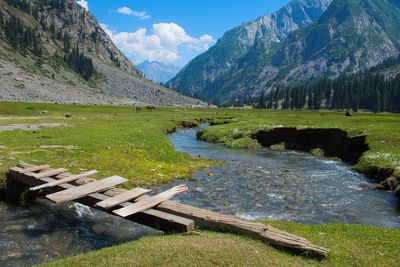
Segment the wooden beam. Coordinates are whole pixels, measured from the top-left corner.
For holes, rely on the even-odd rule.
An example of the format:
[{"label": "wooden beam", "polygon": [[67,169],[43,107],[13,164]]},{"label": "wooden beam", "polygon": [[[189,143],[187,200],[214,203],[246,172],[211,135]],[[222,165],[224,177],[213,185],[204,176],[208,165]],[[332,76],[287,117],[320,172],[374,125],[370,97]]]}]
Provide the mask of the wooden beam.
[{"label": "wooden beam", "polygon": [[58,185],[68,183],[84,178],[86,178],[97,173],[99,171],[93,170],[81,174],[75,175],[70,176],[62,179],[45,184],[38,186],[30,188],[30,191],[36,191],[44,188],[57,186]]},{"label": "wooden beam", "polygon": [[135,188],[135,189],[122,193],[121,194],[98,203],[96,203],[96,206],[105,209],[110,209],[115,207],[121,204],[135,199],[147,193],[151,192],[151,190],[140,188]]},{"label": "wooden beam", "polygon": [[58,204],[63,203],[81,198],[94,193],[98,192],[103,191],[112,187],[119,185],[128,181],[127,179],[117,176],[113,176],[104,179],[95,181],[78,187],[73,188],[59,192],[48,195],[45,197]]},{"label": "wooden beam", "polygon": [[118,215],[122,217],[127,217],[154,207],[166,200],[170,199],[175,196],[188,190],[188,187],[185,185],[179,185],[168,190],[155,196],[143,199],[140,200],[133,204],[123,208],[114,211],[113,213]]},{"label": "wooden beam", "polygon": [[[149,210],[130,216],[125,219],[145,225],[166,232],[188,232],[194,230],[194,221],[189,219],[160,211],[159,210],[149,209]],[[21,169],[17,167],[10,169],[7,176],[31,187],[56,181],[54,178],[44,177],[46,178],[39,179],[20,173]],[[127,191],[122,189],[112,189],[107,191],[117,190],[113,195],[107,195],[103,193],[94,193],[80,199],[77,199],[76,202],[92,207],[99,202]],[[48,193],[53,193],[76,187],[76,185],[83,185],[97,180],[87,178],[82,179],[72,182],[75,184],[63,184],[48,188],[44,188],[43,190]],[[59,176],[66,177],[74,175],[69,173],[64,173]],[[129,206],[132,203],[121,203],[120,207]],[[107,211],[105,212],[112,213]]]},{"label": "wooden beam", "polygon": [[[310,252],[325,256],[329,253],[329,249],[328,249],[314,245],[304,238],[285,232],[264,224],[243,220],[235,216],[225,215],[172,201],[165,201],[156,207],[156,209],[180,216],[192,219],[194,220],[197,227],[214,230],[226,231],[250,236],[263,241],[280,247],[284,247],[305,252]],[[147,198],[147,196],[142,196],[141,198]]]},{"label": "wooden beam", "polygon": [[67,172],[67,170],[63,168],[58,168],[60,169],[50,169],[43,172],[37,173],[27,173],[27,174],[36,178],[36,179],[40,179],[42,178],[55,176],[63,173]]}]

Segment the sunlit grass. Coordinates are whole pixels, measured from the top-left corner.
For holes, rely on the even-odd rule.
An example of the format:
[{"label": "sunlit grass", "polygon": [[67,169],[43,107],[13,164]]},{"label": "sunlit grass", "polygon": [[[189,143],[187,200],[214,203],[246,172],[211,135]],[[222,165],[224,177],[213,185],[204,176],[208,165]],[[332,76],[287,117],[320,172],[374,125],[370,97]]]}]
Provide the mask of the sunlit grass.
[{"label": "sunlit grass", "polygon": [[289,252],[276,249],[260,241],[237,235],[200,231],[198,235],[191,235],[187,236],[179,234],[145,238],[141,240],[61,260],[47,264],[43,266],[397,266],[400,259],[400,249],[397,244],[400,239],[400,231],[374,227],[354,225],[329,225],[309,226],[280,222],[265,222],[281,229],[306,237],[314,243],[330,248],[332,252],[326,259],[320,260],[293,254]]}]

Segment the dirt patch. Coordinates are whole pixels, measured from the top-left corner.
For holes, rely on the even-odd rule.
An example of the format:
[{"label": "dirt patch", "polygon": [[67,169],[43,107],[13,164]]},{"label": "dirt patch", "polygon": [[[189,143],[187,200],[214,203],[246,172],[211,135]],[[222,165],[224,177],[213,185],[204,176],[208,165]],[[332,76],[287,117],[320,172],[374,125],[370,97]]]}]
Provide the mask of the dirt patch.
[{"label": "dirt patch", "polygon": [[270,147],[277,144],[284,143],[286,149],[288,149],[311,152],[316,149],[321,149],[326,157],[337,157],[344,161],[352,164],[356,164],[363,153],[370,149],[366,141],[366,136],[349,137],[347,132],[339,129],[307,129],[285,128],[278,128],[268,131],[260,131],[251,137],[256,140],[264,147]]},{"label": "dirt patch", "polygon": [[[0,121],[7,120],[32,120],[49,119],[62,119],[65,117],[59,116],[45,116],[47,117],[41,116],[0,116]],[[42,113],[44,112],[46,111],[42,111]]]},{"label": "dirt patch", "polygon": [[181,121],[177,123],[177,127],[180,128],[193,128],[198,127],[198,122],[190,121]]},{"label": "dirt patch", "polygon": [[73,150],[78,149],[78,147],[73,145],[61,146],[63,145],[43,145],[38,147],[41,147],[39,148],[48,149],[62,149]]},{"label": "dirt patch", "polygon": [[36,124],[18,124],[4,125],[0,125],[0,132],[11,131],[20,130],[29,131],[33,131],[38,130],[42,128],[49,128],[64,127],[68,127],[72,126],[70,124],[62,123],[38,123]]}]

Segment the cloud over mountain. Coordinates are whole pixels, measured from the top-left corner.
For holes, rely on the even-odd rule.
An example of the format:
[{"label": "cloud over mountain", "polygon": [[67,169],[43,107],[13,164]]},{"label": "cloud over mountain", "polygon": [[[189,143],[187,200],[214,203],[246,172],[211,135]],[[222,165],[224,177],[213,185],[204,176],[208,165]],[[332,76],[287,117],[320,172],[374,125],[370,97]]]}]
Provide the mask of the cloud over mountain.
[{"label": "cloud over mountain", "polygon": [[165,63],[170,63],[182,59],[182,55],[189,52],[197,52],[197,53],[205,51],[215,42],[212,36],[207,34],[201,36],[197,38],[189,35],[185,30],[185,29],[175,23],[158,23],[153,25],[151,31],[145,28],[140,28],[133,32],[118,32],[111,29],[106,25],[101,25],[110,36],[119,48],[136,62],[141,62],[145,60],[158,61]]}]

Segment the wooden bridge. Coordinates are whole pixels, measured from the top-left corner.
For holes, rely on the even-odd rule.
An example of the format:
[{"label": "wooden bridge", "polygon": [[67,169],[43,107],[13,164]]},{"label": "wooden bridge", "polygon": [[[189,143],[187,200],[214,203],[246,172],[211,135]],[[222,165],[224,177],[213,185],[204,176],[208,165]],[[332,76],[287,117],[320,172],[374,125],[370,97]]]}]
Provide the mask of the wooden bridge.
[{"label": "wooden bridge", "polygon": [[168,200],[188,189],[185,185],[181,185],[154,196],[148,194],[151,190],[140,188],[129,190],[114,188],[128,180],[118,176],[114,176],[100,180],[88,178],[98,172],[90,171],[75,175],[62,168],[54,169],[47,165],[36,166],[21,162],[17,167],[11,168],[8,173],[8,178],[19,182],[29,187],[31,191],[43,190],[46,194],[46,198],[56,203],[63,203],[69,201],[74,201],[153,228],[167,232],[188,232],[193,230],[195,226],[201,228],[241,234],[250,236],[276,246],[290,249],[295,251],[325,256],[329,253],[328,249],[314,245],[306,239],[263,224],[243,220],[234,216],[221,214]]}]

